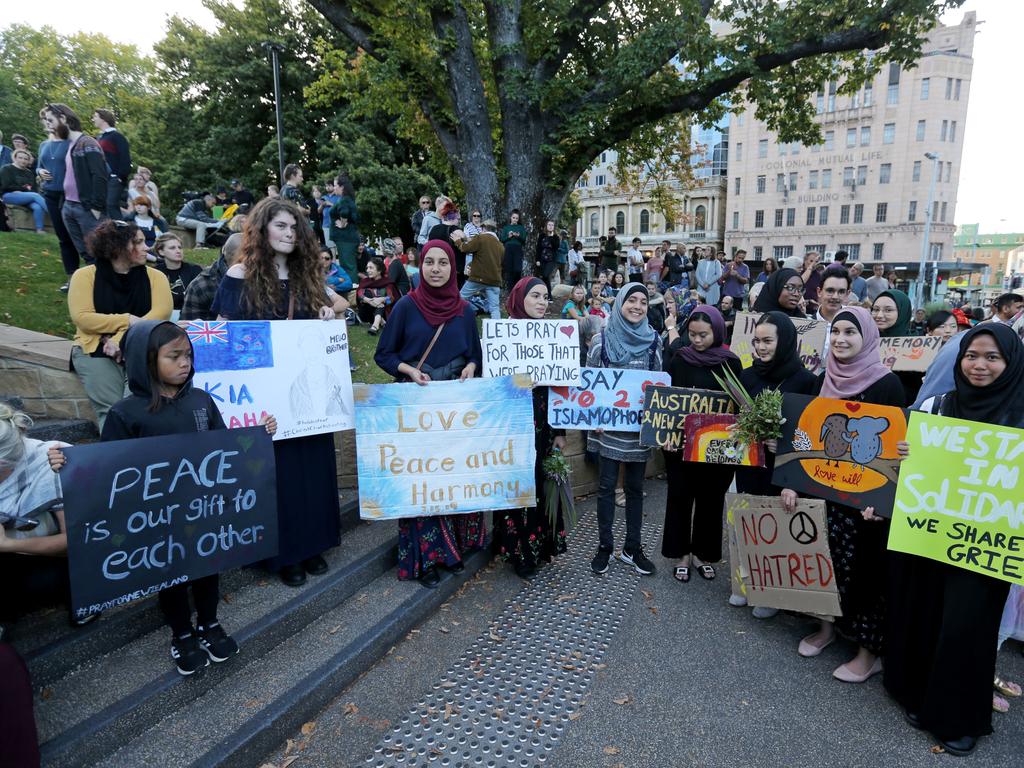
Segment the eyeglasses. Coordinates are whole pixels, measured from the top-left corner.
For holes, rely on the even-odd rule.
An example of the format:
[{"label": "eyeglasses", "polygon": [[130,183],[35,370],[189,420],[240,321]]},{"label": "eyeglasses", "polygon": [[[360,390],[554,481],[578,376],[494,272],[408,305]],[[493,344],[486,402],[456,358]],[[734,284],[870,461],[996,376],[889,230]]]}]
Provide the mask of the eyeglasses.
[{"label": "eyeglasses", "polygon": [[788,283],[783,286],[783,290],[787,291],[791,293],[801,293],[803,290],[803,284],[792,284]]},{"label": "eyeglasses", "polygon": [[825,294],[831,296],[840,296],[848,294],[848,289],[829,288],[825,288],[821,290]]},{"label": "eyeglasses", "polygon": [[477,213],[473,213],[472,216],[472,218],[481,218],[481,214]]}]

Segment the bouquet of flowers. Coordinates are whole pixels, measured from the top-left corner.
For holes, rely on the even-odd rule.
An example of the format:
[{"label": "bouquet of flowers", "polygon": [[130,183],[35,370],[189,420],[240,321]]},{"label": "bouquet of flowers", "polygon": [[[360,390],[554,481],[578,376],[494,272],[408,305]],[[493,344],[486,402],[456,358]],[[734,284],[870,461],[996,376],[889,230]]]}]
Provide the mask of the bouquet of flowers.
[{"label": "bouquet of flowers", "polygon": [[767,388],[752,398],[730,368],[724,367],[725,379],[713,374],[720,387],[733,399],[739,409],[733,434],[737,440],[745,445],[777,439],[782,435],[782,425],[784,421],[782,414],[783,393]]},{"label": "bouquet of flowers", "polygon": [[558,520],[560,512],[564,517],[564,522],[568,525],[575,525],[577,517],[574,506],[572,486],[569,480],[570,468],[569,463],[561,452],[556,448],[543,460],[542,467],[545,478],[546,513],[550,524],[550,529],[555,532],[559,531]]}]

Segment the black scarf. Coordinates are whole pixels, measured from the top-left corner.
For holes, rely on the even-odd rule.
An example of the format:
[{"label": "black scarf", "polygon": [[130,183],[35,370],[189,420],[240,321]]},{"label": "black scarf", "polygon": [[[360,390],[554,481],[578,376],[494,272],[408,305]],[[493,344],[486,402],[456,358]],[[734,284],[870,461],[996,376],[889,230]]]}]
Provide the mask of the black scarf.
[{"label": "black scarf", "polygon": [[150,283],[145,265],[133,267],[125,274],[117,273],[107,259],[97,259],[93,293],[93,299],[95,311],[102,314],[122,314],[126,313],[141,317],[145,315],[151,310],[152,302]]},{"label": "black scarf", "polygon": [[771,361],[765,363],[754,355],[752,367],[757,376],[772,385],[777,385],[802,369],[803,365],[799,356],[798,339],[794,324],[787,315],[779,311],[773,311],[762,315],[757,324],[769,323],[777,329],[777,344],[775,354]]},{"label": "black scarf", "polygon": [[[943,397],[942,415],[973,421],[1024,429],[1024,346],[1015,332],[1007,325],[996,322],[988,322],[971,329],[961,339],[954,370],[955,391]],[[988,386],[980,387],[973,385],[961,371],[961,363],[970,344],[979,334],[990,334],[994,339],[1007,365],[1002,374]]]},{"label": "black scarf", "polygon": [[773,272],[760,292],[753,308],[757,312],[779,312],[790,317],[805,318],[805,314],[797,307],[791,310],[787,310],[780,305],[779,298],[787,281],[792,277],[800,275],[796,270],[783,268]]}]

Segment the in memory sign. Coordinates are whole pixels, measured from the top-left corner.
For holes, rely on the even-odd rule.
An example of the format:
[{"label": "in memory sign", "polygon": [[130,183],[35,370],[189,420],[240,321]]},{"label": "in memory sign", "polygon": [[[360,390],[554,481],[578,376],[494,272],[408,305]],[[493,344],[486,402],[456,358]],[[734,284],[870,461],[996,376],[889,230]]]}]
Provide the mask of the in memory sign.
[{"label": "in memory sign", "polygon": [[626,432],[640,432],[646,388],[653,385],[668,386],[671,382],[671,376],[665,372],[630,369],[598,368],[582,367],[579,387],[552,387],[548,401],[548,423],[555,428],[583,430],[593,430],[597,429]]},{"label": "in memory sign", "polygon": [[64,499],[73,612],[78,618],[102,611],[183,583],[276,556],[278,545],[275,466],[272,440],[262,426],[116,441],[65,448],[67,462],[60,474]]},{"label": "in memory sign", "polygon": [[508,319],[498,320],[484,319],[482,328],[481,339],[483,354],[483,378],[489,378],[522,374],[528,374],[536,385],[578,386],[580,380],[580,348],[578,323],[574,320]]}]

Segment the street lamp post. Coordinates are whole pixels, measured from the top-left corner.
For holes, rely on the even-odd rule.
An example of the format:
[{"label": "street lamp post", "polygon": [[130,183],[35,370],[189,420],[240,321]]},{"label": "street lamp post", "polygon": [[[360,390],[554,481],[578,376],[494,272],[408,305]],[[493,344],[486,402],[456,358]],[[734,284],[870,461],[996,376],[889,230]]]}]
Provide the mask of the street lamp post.
[{"label": "street lamp post", "polygon": [[924,307],[924,288],[926,269],[926,263],[929,256],[930,246],[930,231],[932,223],[935,191],[939,170],[939,153],[927,152],[924,157],[933,161],[933,172],[929,192],[922,246],[917,283],[916,298],[916,308]]},{"label": "street lamp post", "polygon": [[284,184],[284,173],[285,159],[283,143],[283,125],[280,82],[280,67],[279,54],[285,49],[280,44],[267,41],[260,45],[270,53],[272,67],[276,123],[277,142],[279,161],[279,171],[278,184]]}]

